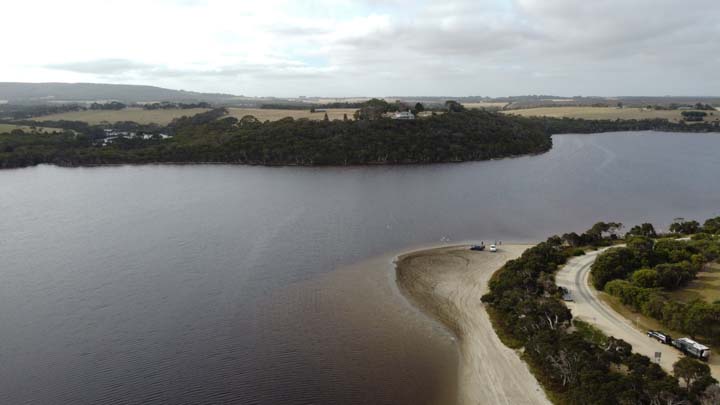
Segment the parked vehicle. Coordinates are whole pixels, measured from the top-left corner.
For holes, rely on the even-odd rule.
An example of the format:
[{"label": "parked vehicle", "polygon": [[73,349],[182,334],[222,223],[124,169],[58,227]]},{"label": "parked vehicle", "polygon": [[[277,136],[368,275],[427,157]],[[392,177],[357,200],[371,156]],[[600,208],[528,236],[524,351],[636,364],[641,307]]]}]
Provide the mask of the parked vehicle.
[{"label": "parked vehicle", "polygon": [[483,244],[479,245],[472,245],[470,249],[474,251],[484,251],[485,247],[485,245]]},{"label": "parked vehicle", "polygon": [[491,244],[493,245],[490,245],[490,252],[497,252],[497,246],[495,244]]},{"label": "parked vehicle", "polygon": [[659,341],[664,344],[671,344],[672,340],[671,336],[664,333],[660,331],[655,331],[651,330],[647,332],[647,336],[655,339]]},{"label": "parked vehicle", "polygon": [[569,290],[565,287],[560,286],[559,289],[562,294],[562,298],[564,301],[571,302],[575,300]]},{"label": "parked vehicle", "polygon": [[710,348],[695,341],[691,339],[687,338],[680,338],[672,341],[672,345],[687,355],[706,361],[709,359],[710,353]]}]

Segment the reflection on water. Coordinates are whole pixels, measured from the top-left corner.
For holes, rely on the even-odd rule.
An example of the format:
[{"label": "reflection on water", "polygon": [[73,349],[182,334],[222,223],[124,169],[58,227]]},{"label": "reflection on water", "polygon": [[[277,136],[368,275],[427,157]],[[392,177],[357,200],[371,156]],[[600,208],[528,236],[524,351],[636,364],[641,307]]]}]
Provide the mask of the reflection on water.
[{"label": "reflection on water", "polygon": [[[674,217],[703,218],[720,214],[720,189],[716,186],[720,165],[720,136],[645,133],[555,137],[555,148],[545,155],[476,163],[425,166],[332,168],[271,168],[228,166],[134,166],[68,169],[46,166],[0,172],[0,326],[0,403],[234,402],[247,403],[401,403],[428,386],[428,367],[445,349],[431,341],[448,341],[395,294],[381,288],[393,283],[383,272],[333,272],[344,264],[444,238],[531,241],[559,232],[582,231],[596,221],[613,219],[628,223],[651,221],[665,227]],[[365,288],[352,288],[359,283],[371,283]]]}]

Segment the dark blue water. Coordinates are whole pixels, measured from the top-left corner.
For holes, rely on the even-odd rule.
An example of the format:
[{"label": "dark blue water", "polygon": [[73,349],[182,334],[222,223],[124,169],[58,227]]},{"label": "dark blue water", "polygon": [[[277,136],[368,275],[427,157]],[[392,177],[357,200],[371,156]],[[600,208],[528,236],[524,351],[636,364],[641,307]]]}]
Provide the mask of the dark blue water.
[{"label": "dark blue water", "polygon": [[[703,219],[720,214],[720,135],[643,133],[566,136],[555,136],[553,151],[543,155],[485,162],[426,166],[335,168],[271,168],[232,166],[131,166],[92,168],[62,168],[46,166],[0,172],[0,403],[132,403],[155,402],[194,403],[397,403],[402,361],[371,362],[356,356],[372,356],[372,350],[317,362],[318,348],[382,341],[383,327],[350,334],[352,319],[327,319],[328,328],[298,332],[298,326],[324,312],[301,305],[303,290],[273,301],[278,291],[315,279],[345,264],[397,249],[440,240],[499,239],[506,241],[537,241],[555,233],[584,230],[598,220],[616,220],[629,224],[651,221],[664,228],[676,217]],[[269,304],[275,313],[287,313],[298,322],[268,322],[266,309]],[[385,364],[364,374],[352,369],[360,364]],[[384,377],[378,381],[366,379],[370,374]],[[385,349],[395,351],[393,339]],[[306,343],[316,349],[305,352]]]}]

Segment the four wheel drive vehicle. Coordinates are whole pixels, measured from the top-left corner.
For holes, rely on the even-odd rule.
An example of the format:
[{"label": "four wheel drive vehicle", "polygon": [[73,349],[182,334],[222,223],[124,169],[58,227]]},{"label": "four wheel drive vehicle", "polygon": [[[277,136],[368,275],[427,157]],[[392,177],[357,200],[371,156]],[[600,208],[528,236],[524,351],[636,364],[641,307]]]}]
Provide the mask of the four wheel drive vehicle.
[{"label": "four wheel drive vehicle", "polygon": [[474,251],[483,251],[485,249],[485,245],[483,244],[481,245],[473,245],[470,249]]},{"label": "four wheel drive vehicle", "polygon": [[647,336],[655,339],[665,344],[671,344],[672,340],[671,336],[659,331],[653,331],[651,330],[647,332]]},{"label": "four wheel drive vehicle", "polygon": [[490,245],[490,252],[497,252],[497,246],[495,244],[491,244],[493,245]]},{"label": "four wheel drive vehicle", "polygon": [[710,353],[710,348],[695,341],[691,339],[687,338],[680,338],[672,341],[672,345],[687,355],[706,361],[709,359]]}]

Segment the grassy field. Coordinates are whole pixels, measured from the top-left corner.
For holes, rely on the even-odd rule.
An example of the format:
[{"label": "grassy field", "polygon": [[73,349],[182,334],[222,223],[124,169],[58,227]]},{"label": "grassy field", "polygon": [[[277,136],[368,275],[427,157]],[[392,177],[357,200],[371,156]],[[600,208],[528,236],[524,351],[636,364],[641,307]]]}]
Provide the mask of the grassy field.
[{"label": "grassy field", "polygon": [[82,121],[94,125],[105,123],[113,123],[121,121],[131,121],[143,124],[149,124],[153,123],[161,125],[166,125],[174,119],[183,116],[191,116],[208,110],[206,109],[179,109],[157,110],[146,110],[139,108],[128,108],[116,111],[104,110],[91,110],[70,112],[50,115],[34,118],[35,121],[63,120],[76,121]]},{"label": "grassy field", "polygon": [[670,294],[673,299],[684,302],[688,302],[694,299],[702,299],[708,302],[713,302],[720,299],[720,264],[715,263],[707,266],[705,270],[698,273],[697,278],[689,283],[687,286]]},{"label": "grassy field", "polygon": [[[20,129],[27,132],[31,132],[33,130],[28,126],[24,126],[8,124],[4,124],[0,123],[0,133],[4,133],[9,132],[16,129]],[[62,129],[52,128],[44,128],[36,127],[36,131],[47,133],[58,132],[62,132]]]},{"label": "grassy field", "polygon": [[[123,110],[115,111],[92,110],[62,113],[33,118],[36,121],[65,120],[86,122],[92,125],[107,123],[113,123],[121,121],[132,121],[142,124],[148,124],[153,123],[161,125],[166,125],[174,119],[183,116],[191,116],[208,110],[204,109],[179,109],[157,110],[145,110],[138,108],[128,108]],[[320,120],[324,118],[324,113],[310,113],[309,108],[305,110],[266,109],[252,108],[228,108],[230,115],[239,119],[246,115],[252,115],[262,121],[268,120],[275,121],[286,117],[315,119]],[[351,120],[356,109],[328,109],[329,119],[342,119],[345,113]]]},{"label": "grassy field", "polygon": [[[540,108],[535,108],[503,111],[504,113],[511,114],[516,114],[524,116],[543,116],[560,118],[564,117],[600,120],[631,119],[647,119],[662,118],[667,119],[673,122],[678,122],[682,117],[680,110],[648,110],[641,108],[626,108],[620,109],[613,107],[544,107]],[[708,115],[704,121],[720,121],[720,111],[708,111]],[[711,117],[710,113],[714,113]]]},{"label": "grassy field", "polygon": [[[293,110],[271,109],[239,108],[229,108],[230,115],[239,119],[247,115],[251,115],[262,121],[275,121],[287,117],[292,117],[296,119],[301,118],[306,118],[314,120],[323,120],[325,113],[322,112],[310,113],[309,108],[306,110]],[[342,120],[344,115],[347,114],[348,119],[352,119],[356,109],[328,109],[327,114],[330,120],[338,119]]]},{"label": "grassy field", "polygon": [[477,102],[473,103],[463,103],[463,105],[467,108],[502,108],[508,104],[506,103],[484,102]]}]

